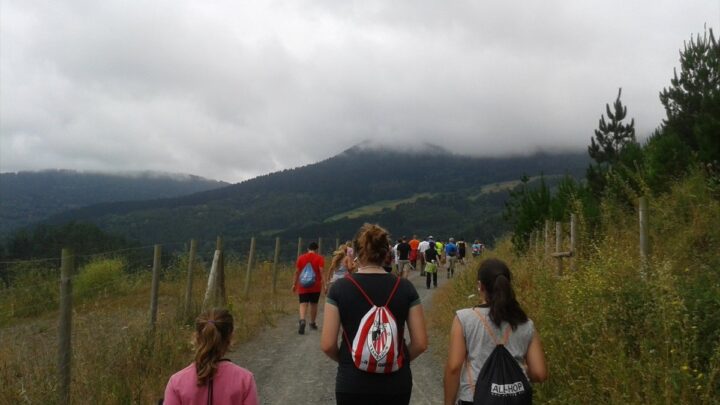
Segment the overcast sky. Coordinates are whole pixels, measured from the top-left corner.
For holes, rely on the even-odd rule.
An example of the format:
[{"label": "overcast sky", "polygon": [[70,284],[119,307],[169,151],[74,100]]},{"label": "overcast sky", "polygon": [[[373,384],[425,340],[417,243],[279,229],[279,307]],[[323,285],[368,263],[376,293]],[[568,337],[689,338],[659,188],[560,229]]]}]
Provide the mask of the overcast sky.
[{"label": "overcast sky", "polygon": [[83,170],[151,170],[188,173],[233,182],[264,173],[325,159],[367,138],[403,148],[431,141],[457,152],[480,155],[526,153],[540,149],[583,149],[588,142],[606,103],[615,99],[619,86],[640,137],[647,136],[665,116],[657,94],[670,81],[682,44],[706,25],[717,30],[720,19],[720,0],[499,1],[495,0],[357,0],[195,1],[177,0],[0,0],[0,171],[60,168]]}]

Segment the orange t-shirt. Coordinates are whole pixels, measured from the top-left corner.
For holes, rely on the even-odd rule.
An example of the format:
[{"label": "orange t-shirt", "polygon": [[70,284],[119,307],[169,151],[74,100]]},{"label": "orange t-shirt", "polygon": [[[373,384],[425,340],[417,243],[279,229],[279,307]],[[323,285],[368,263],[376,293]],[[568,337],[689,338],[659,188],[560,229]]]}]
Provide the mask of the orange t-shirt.
[{"label": "orange t-shirt", "polygon": [[410,241],[409,240],[409,244],[412,250],[417,250],[420,243],[420,241],[415,239],[414,239]]}]

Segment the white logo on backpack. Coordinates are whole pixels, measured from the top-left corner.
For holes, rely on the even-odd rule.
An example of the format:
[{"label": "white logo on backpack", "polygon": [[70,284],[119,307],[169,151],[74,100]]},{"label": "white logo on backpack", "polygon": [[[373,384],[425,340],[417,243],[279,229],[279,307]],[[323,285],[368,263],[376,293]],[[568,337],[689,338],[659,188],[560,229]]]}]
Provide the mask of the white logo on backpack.
[{"label": "white logo on backpack", "polygon": [[[373,373],[390,373],[398,370],[404,363],[404,355],[398,334],[397,324],[395,318],[389,309],[388,305],[398,287],[400,281],[398,277],[390,296],[384,306],[377,307],[360,286],[351,276],[346,276],[356,286],[371,305],[370,309],[362,318],[350,349],[350,353],[356,367],[361,370]],[[346,333],[345,340],[349,341]]]}]

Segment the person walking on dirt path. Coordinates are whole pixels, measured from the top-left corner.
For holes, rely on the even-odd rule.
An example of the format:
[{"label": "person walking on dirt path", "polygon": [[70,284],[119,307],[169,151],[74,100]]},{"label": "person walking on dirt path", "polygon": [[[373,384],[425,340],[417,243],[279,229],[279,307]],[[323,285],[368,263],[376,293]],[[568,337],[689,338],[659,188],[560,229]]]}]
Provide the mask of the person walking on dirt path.
[{"label": "person walking on dirt path", "polygon": [[[297,260],[292,291],[297,293],[299,297],[299,318],[298,334],[305,334],[307,308],[310,307],[310,328],[315,330],[318,329],[316,322],[319,297],[323,287],[323,278],[324,258],[317,253],[318,249],[318,242],[311,242],[308,246],[308,252],[300,256]],[[305,274],[309,275],[306,279]]]},{"label": "person walking on dirt path", "polygon": [[413,235],[413,239],[412,239],[407,243],[409,244],[411,249],[409,257],[410,261],[410,263],[413,269],[417,269],[419,248],[420,241],[418,239],[417,235]]},{"label": "person walking on dirt path", "polygon": [[455,242],[454,238],[449,238],[449,242],[445,245],[444,249],[447,262],[447,279],[454,277],[455,266],[457,259],[458,250],[457,245],[453,242]]},{"label": "person walking on dirt path", "polygon": [[[431,289],[431,278],[432,280],[432,285],[437,288],[437,274],[439,269],[440,261],[440,257],[438,254],[436,249],[428,248],[424,251],[425,269],[426,285],[427,289]],[[431,236],[430,238],[430,244],[434,243]]]},{"label": "person walking on dirt path", "polygon": [[529,319],[517,301],[511,283],[511,274],[506,264],[498,259],[487,259],[479,265],[477,279],[477,288],[485,303],[475,307],[458,310],[451,326],[448,356],[444,376],[444,405],[467,405],[473,403],[474,385],[486,361],[496,347],[497,339],[502,337],[504,346],[519,363],[529,382],[544,382],[548,375],[544,352],[540,339],[534,327],[533,321]]},{"label": "person walking on dirt path", "polygon": [[425,252],[430,246],[430,242],[433,238],[432,236],[428,236],[425,240],[421,241],[418,247],[418,253],[420,260],[420,275],[425,277],[425,268],[426,264],[425,257]]},{"label": "person walking on dirt path", "polygon": [[[427,337],[423,310],[417,291],[411,282],[388,273],[381,267],[389,252],[388,232],[376,224],[365,224],[359,230],[353,243],[358,261],[358,272],[335,282],[328,294],[325,306],[321,345],[322,351],[330,358],[338,363],[336,379],[336,404],[341,405],[407,405],[410,401],[412,386],[411,362],[427,349]],[[409,345],[403,339],[405,326],[409,332]],[[342,329],[342,340],[338,347],[338,337]]]},{"label": "person walking on dirt path", "polygon": [[398,272],[397,274],[399,277],[408,278],[410,267],[410,261],[409,257],[411,250],[411,246],[406,241],[405,235],[400,240],[400,243],[396,246],[396,250],[398,257]]},{"label": "person walking on dirt path", "polygon": [[479,256],[481,253],[481,245],[479,240],[475,240],[475,241],[472,245],[472,255],[474,258]]},{"label": "person walking on dirt path", "polygon": [[345,245],[341,245],[334,253],[331,263],[325,276],[324,289],[326,295],[331,284],[350,273],[350,269],[352,266],[351,260],[347,255],[347,250]]},{"label": "person walking on dirt path", "polygon": [[465,242],[463,237],[460,237],[456,245],[457,245],[458,253],[458,262],[463,265],[465,265],[465,259],[467,251],[467,247],[466,242]]},{"label": "person walking on dirt path", "polygon": [[212,309],[202,313],[196,320],[194,337],[196,346],[195,359],[193,363],[173,375],[166,386],[162,403],[166,405],[198,404],[211,403],[220,404],[259,405],[257,390],[253,374],[249,371],[224,358],[230,346],[234,327],[233,317],[226,309]]}]

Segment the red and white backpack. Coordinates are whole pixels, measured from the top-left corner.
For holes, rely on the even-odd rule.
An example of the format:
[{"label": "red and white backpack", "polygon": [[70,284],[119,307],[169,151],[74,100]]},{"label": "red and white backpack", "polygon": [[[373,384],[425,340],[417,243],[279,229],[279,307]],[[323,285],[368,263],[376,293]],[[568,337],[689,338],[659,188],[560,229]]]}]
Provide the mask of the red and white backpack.
[{"label": "red and white backpack", "polygon": [[[361,370],[371,373],[391,373],[396,371],[404,365],[404,356],[402,344],[403,337],[399,335],[397,324],[394,316],[388,306],[400,283],[400,278],[398,278],[387,300],[383,306],[376,305],[352,276],[348,275],[347,278],[356,286],[371,306],[370,310],[361,319],[359,326],[351,347],[349,347],[351,356],[356,367]],[[349,342],[347,333],[343,330],[345,341]]]}]

